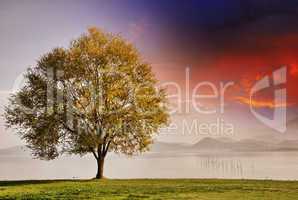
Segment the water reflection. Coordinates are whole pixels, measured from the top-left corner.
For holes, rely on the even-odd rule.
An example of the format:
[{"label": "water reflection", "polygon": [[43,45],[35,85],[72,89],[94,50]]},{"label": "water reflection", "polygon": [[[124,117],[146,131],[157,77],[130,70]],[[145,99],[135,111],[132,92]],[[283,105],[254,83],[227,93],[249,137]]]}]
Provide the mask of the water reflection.
[{"label": "water reflection", "polygon": [[211,156],[206,156],[208,157],[196,157],[199,169],[204,171],[208,174],[209,174],[228,177],[236,177],[243,178],[243,165],[241,161],[242,160],[230,158],[223,158]]}]

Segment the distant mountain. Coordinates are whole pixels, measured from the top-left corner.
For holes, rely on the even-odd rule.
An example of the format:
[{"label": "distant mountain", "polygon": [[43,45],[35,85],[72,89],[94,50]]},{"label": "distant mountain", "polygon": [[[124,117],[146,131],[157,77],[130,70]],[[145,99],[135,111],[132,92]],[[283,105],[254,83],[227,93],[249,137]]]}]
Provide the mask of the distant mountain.
[{"label": "distant mountain", "polygon": [[292,120],[288,122],[287,123],[287,128],[292,130],[296,130],[298,134],[298,118]]},{"label": "distant mountain", "polygon": [[224,149],[228,149],[230,148],[233,141],[229,140],[223,140],[206,137],[201,140],[193,145],[192,146],[191,148],[195,150],[215,150]]},{"label": "distant mountain", "polygon": [[[287,140],[270,142],[259,140],[251,139],[235,140],[228,138],[214,138],[206,137],[194,144],[172,143],[168,143],[164,142],[156,141],[151,145],[150,150],[151,153],[187,153],[210,152],[259,152],[270,151],[274,152],[279,151],[298,151],[298,140]],[[17,146],[0,150],[0,156],[16,156],[31,157],[31,153],[29,149],[25,146]]]},{"label": "distant mountain", "polygon": [[157,141],[156,141],[151,145],[150,150],[150,152],[175,152],[183,150],[189,148],[190,145],[188,145],[180,143],[169,143]]},{"label": "distant mountain", "polygon": [[298,140],[287,140],[277,143],[273,143],[258,140],[250,139],[245,139],[237,141],[231,140],[226,140],[210,138],[204,138],[197,143],[193,145],[192,149],[201,151],[204,150],[204,151],[209,150],[215,150],[236,151],[245,151],[243,152],[252,151],[287,151],[289,150],[294,151],[298,151]]},{"label": "distant mountain", "polygon": [[253,152],[274,151],[298,151],[298,140],[287,140],[281,141],[275,142],[277,141],[271,142],[265,141],[252,139],[234,140],[227,138],[214,138],[206,137],[194,144],[190,145],[178,143],[155,142],[152,146],[150,151],[153,152],[212,152],[216,151],[223,152]]},{"label": "distant mountain", "polygon": [[277,150],[282,151],[298,151],[298,140],[286,140],[281,142],[280,142],[276,148]]},{"label": "distant mountain", "polygon": [[31,154],[29,149],[25,146],[16,146],[12,147],[3,149],[0,149],[0,156],[30,156]]}]

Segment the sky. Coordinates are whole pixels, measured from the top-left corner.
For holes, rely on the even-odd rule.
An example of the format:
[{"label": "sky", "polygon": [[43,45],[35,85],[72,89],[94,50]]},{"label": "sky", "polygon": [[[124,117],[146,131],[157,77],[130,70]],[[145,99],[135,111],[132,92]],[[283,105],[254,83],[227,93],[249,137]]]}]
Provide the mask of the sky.
[{"label": "sky", "polygon": [[[1,30],[0,45],[0,97],[2,110],[7,101],[8,94],[14,91],[18,88],[22,75],[28,67],[35,65],[38,58],[43,54],[58,46],[67,47],[70,41],[86,31],[89,26],[97,26],[106,31],[120,34],[138,48],[144,60],[152,65],[154,71],[161,84],[167,85],[169,94],[174,96],[170,100],[174,108],[181,108],[180,112],[172,113],[173,128],[162,134],[157,138],[164,141],[184,142],[193,143],[203,137],[210,136],[243,138],[252,137],[257,138],[265,135],[268,140],[273,137],[296,138],[297,130],[291,129],[291,124],[298,123],[298,91],[296,87],[298,83],[298,34],[298,2],[294,1],[270,0],[214,0],[210,1],[196,0],[181,1],[171,0],[150,1],[140,0],[126,0],[122,1],[110,0],[84,0],[41,1],[33,0],[21,1],[0,1],[0,24]],[[274,103],[274,97],[275,87],[270,87],[257,93],[253,101],[249,100],[251,88],[264,77],[268,75],[272,86],[272,73],[281,68],[286,67],[286,82],[282,87],[286,89],[286,103],[278,105]],[[265,116],[270,118],[275,109],[283,107],[287,110],[287,118],[286,122],[289,127],[283,134],[269,127],[256,118],[251,112],[251,108]],[[181,134],[186,130],[190,129],[193,123],[217,123],[218,119],[233,125],[234,129],[231,135],[206,133],[204,129],[197,134]],[[21,143],[13,130],[5,130],[3,118],[0,125],[0,148],[16,145]],[[222,90],[220,84],[233,83],[218,98],[210,97],[189,99],[198,86],[200,95],[214,95],[216,90],[220,95]],[[215,113],[210,114],[198,113],[193,104],[208,111],[216,109]],[[175,97],[181,89],[180,99]],[[224,103],[222,111],[221,99]],[[199,87],[200,82],[203,86]]]}]

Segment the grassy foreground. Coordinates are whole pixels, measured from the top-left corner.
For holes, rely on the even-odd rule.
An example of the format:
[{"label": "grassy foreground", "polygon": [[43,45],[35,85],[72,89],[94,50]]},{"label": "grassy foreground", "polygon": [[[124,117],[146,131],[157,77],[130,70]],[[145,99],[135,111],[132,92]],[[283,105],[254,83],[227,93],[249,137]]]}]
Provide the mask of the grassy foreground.
[{"label": "grassy foreground", "polygon": [[261,181],[233,180],[201,180],[197,179],[191,180],[186,179],[166,180],[153,179],[151,180],[104,180],[96,181],[97,180],[88,181],[14,181],[0,182],[0,199],[88,199],[125,199],[129,200],[142,199],[158,199],[163,200],[167,199],[208,200],[224,200],[243,199],[247,200],[254,199],[258,199],[262,200],[267,199],[292,200],[298,198],[298,182]]}]

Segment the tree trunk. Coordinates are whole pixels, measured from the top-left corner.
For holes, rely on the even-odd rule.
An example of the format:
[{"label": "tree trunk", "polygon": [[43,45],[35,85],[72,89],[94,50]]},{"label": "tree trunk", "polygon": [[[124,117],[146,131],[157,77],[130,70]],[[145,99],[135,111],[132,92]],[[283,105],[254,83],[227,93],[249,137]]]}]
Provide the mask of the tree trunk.
[{"label": "tree trunk", "polygon": [[97,161],[97,165],[98,169],[96,177],[96,179],[102,179],[104,178],[103,174],[104,168],[104,159],[106,158],[102,157],[104,158],[98,158]]}]

